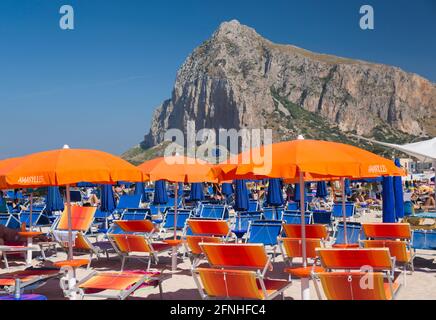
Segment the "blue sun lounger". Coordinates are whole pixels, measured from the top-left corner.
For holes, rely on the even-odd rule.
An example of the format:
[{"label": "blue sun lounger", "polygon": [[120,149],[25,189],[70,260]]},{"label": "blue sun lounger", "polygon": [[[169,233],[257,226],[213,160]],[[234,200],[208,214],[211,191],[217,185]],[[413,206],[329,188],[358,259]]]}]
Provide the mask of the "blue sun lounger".
[{"label": "blue sun lounger", "polygon": [[282,216],[284,209],[284,207],[264,207],[262,211],[263,211],[263,216],[265,220],[278,220]]},{"label": "blue sun lounger", "polygon": [[414,249],[435,250],[436,250],[436,231],[434,230],[414,230],[413,233],[413,237],[412,246]]},{"label": "blue sun lounger", "polygon": [[316,224],[321,224],[330,225],[332,222],[332,213],[331,211],[319,210],[314,210],[313,213],[313,223]]},{"label": "blue sun lounger", "polygon": [[224,205],[202,205],[200,209],[200,218],[205,219],[209,219],[226,220],[229,218],[229,214],[228,207]]},{"label": "blue sun lounger", "polygon": [[[332,216],[335,218],[341,218],[343,217],[342,210],[342,203],[336,203],[333,205]],[[345,206],[345,210],[346,218],[350,218],[354,216],[355,212],[355,204],[353,203],[346,203]]]},{"label": "blue sun lounger", "polygon": [[[186,222],[192,215],[192,210],[178,209],[177,212],[176,230],[184,230],[186,227]],[[174,209],[168,209],[166,213],[162,228],[165,230],[174,230],[174,219],[175,213]]]},{"label": "blue sun lounger", "polygon": [[267,247],[271,247],[273,252],[272,256],[274,261],[276,253],[278,241],[277,238],[281,234],[283,222],[279,220],[258,220],[250,223],[248,229],[246,243],[260,243]]},{"label": "blue sun lounger", "polygon": [[[348,222],[346,223],[347,229],[347,243],[350,244],[358,244],[362,234],[362,227],[360,223],[352,222]],[[336,225],[335,230],[333,236],[335,240],[334,244],[345,244],[345,240],[344,235],[345,235],[344,224],[343,222],[340,222]]]},{"label": "blue sun lounger", "polygon": [[15,229],[19,229],[20,227],[20,221],[13,215],[9,213],[0,213],[0,225],[2,225],[8,228]]},{"label": "blue sun lounger", "polygon": [[299,207],[299,203],[297,202],[288,202],[287,205],[287,210],[298,210]]},{"label": "blue sun lounger", "polygon": [[249,200],[249,203],[248,212],[256,212],[260,210],[260,205],[258,201],[256,200]]},{"label": "blue sun lounger", "polygon": [[45,205],[34,205],[32,208],[32,216],[30,210],[31,209],[23,210],[19,213],[18,218],[20,222],[20,224],[25,223],[27,227],[28,226],[30,225],[30,218],[32,218],[32,226],[39,227],[51,226],[52,222],[49,217],[45,214],[44,209],[45,211]]},{"label": "blue sun lounger", "polygon": [[[287,224],[301,224],[301,212],[298,210],[287,210],[285,211],[284,211],[281,217],[282,222],[283,221]],[[313,216],[312,212],[306,210],[305,215],[305,224],[312,224],[313,222]]]},{"label": "blue sun lounger", "polygon": [[135,209],[140,208],[141,201],[142,197],[142,195],[125,195],[121,196],[116,207],[115,212],[120,213],[127,209]]}]

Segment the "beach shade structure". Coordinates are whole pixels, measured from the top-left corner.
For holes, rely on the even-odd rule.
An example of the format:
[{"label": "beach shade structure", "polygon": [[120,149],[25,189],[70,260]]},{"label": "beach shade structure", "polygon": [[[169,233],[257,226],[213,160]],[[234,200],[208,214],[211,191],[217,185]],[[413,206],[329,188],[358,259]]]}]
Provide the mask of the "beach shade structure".
[{"label": "beach shade structure", "polygon": [[[404,202],[403,187],[402,178],[398,176],[394,176],[396,177],[393,177],[394,190],[395,206],[395,214],[397,221],[402,218],[404,217]],[[395,162],[396,166],[401,168],[400,160],[396,157]]]},{"label": "beach shade structure", "polygon": [[[175,190],[174,213],[174,225],[177,225],[177,218],[179,183],[192,183],[217,182],[218,180],[213,166],[205,161],[198,159],[176,155],[157,158],[145,162],[138,167],[149,181],[155,181],[163,180],[174,183]],[[177,248],[175,245],[181,241],[177,239],[177,228],[174,228],[174,233],[172,257],[172,272],[176,271]]]},{"label": "beach shade structure", "polygon": [[[303,186],[306,181],[341,180],[343,198],[342,203],[344,219],[344,228],[346,228],[345,205],[345,178],[372,178],[382,176],[403,176],[405,171],[395,166],[394,162],[362,149],[349,145],[334,142],[298,139],[298,140],[289,141],[266,145],[248,150],[220,164],[216,168],[218,177],[223,180],[246,179],[280,178],[287,179],[298,179],[298,183]],[[305,187],[299,189],[300,197],[302,248],[303,268],[307,268],[305,213]],[[310,299],[309,278],[301,280],[303,300]],[[348,243],[345,235],[344,242]]]},{"label": "beach shade structure", "polygon": [[59,190],[59,187],[53,186],[47,188],[46,204],[46,208],[45,209],[48,214],[53,214],[54,212],[63,211],[64,209],[64,202]]},{"label": "beach shade structure", "polygon": [[143,181],[143,175],[140,170],[123,159],[101,151],[81,149],[70,149],[67,145],[61,149],[31,154],[21,158],[7,168],[1,167],[0,172],[0,189],[23,188],[33,188],[55,186],[66,186],[66,201],[68,216],[68,259],[73,260],[73,233],[71,229],[71,215],[70,186],[83,181],[99,184],[111,184],[121,180],[135,181],[133,182]]},{"label": "beach shade structure", "polygon": [[282,206],[284,202],[282,188],[282,183],[281,179],[276,178],[274,179],[269,179],[269,184],[268,184],[266,201],[269,206]]},{"label": "beach shade structure", "polygon": [[249,207],[249,198],[248,191],[245,180],[236,180],[235,195],[235,199],[234,210],[239,211],[247,211]]},{"label": "beach shade structure", "polygon": [[203,201],[205,198],[204,194],[204,190],[203,183],[193,183],[191,184],[190,199],[192,201]]},{"label": "beach shade structure", "polygon": [[223,195],[227,196],[225,197],[229,197],[234,193],[233,189],[233,187],[232,183],[222,183],[222,191]]},{"label": "beach shade structure", "polygon": [[111,213],[115,210],[116,206],[116,203],[113,191],[113,189],[112,185],[104,184],[105,185],[101,185],[101,199],[100,210],[103,212]]},{"label": "beach shade structure", "polygon": [[166,186],[166,181],[164,180],[157,180],[159,181],[155,181],[154,196],[154,198],[153,203],[156,205],[164,205],[168,203],[168,194]]},{"label": "beach shade structure", "polygon": [[135,195],[140,195],[143,202],[148,202],[148,196],[145,191],[145,184],[142,182],[137,182],[135,185]]},{"label": "beach shade structure", "polygon": [[[301,184],[297,183],[295,185],[294,198],[292,199],[296,202],[299,202],[301,199],[300,185]],[[305,184],[303,189],[304,197],[305,198],[307,198],[307,189]]]},{"label": "beach shade structure", "polygon": [[318,183],[317,181],[316,197],[321,198],[326,198],[328,195],[327,189],[327,185],[325,181],[319,181]]},{"label": "beach shade structure", "polygon": [[396,222],[395,209],[395,205],[394,186],[393,177],[387,176],[388,177],[383,177],[382,190],[382,198],[383,218],[383,222],[386,223],[392,223]]}]

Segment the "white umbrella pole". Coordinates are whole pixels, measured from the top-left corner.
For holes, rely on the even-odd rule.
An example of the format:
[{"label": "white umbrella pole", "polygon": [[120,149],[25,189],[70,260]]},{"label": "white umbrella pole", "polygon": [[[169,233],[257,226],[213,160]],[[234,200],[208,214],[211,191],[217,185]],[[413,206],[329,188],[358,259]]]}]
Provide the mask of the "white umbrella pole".
[{"label": "white umbrella pole", "polygon": [[[174,240],[177,240],[177,219],[178,199],[178,184],[176,181],[175,186],[175,195],[174,214]],[[172,248],[172,272],[175,272],[177,269],[177,246],[174,245]]]},{"label": "white umbrella pole", "polygon": [[70,185],[67,185],[66,188],[67,211],[68,225],[68,260],[73,260],[73,244],[72,225],[72,217],[71,208],[70,189]]},{"label": "white umbrella pole", "polygon": [[30,194],[30,208],[29,225],[29,231],[32,231],[32,224],[33,208],[33,189]]},{"label": "white umbrella pole", "polygon": [[[301,231],[302,251],[303,267],[307,267],[307,258],[306,243],[305,208],[305,192],[304,172],[300,172],[299,178],[300,188],[300,201],[301,223]],[[301,278],[301,294],[302,300],[310,300],[310,295],[309,278]]]},{"label": "white umbrella pole", "polygon": [[342,204],[342,210],[344,229],[344,241],[346,246],[348,243],[347,234],[347,230],[346,211],[346,204],[345,185],[345,178],[341,178]]}]

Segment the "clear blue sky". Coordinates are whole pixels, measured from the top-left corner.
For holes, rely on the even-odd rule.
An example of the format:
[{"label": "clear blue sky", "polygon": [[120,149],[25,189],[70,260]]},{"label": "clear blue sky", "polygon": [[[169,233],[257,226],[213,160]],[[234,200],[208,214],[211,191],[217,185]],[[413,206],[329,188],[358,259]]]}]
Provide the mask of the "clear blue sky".
[{"label": "clear blue sky", "polygon": [[[237,19],[242,23],[254,27],[259,33],[275,42],[292,44],[314,51],[399,66],[407,71],[415,72],[436,83],[436,2],[432,0],[425,1],[391,0],[376,1],[362,0],[311,1],[199,0],[150,1],[134,0],[0,0],[0,130],[0,158],[22,155],[31,152],[57,148],[65,144],[75,147],[100,149],[118,154],[141,141],[149,126],[152,113],[155,107],[170,96],[177,70],[191,51],[209,37],[222,21]],[[359,7],[364,4],[372,4],[375,11],[375,31],[363,31],[358,27]],[[71,4],[75,10],[75,31],[64,31],[59,28],[59,8],[64,4]]]}]

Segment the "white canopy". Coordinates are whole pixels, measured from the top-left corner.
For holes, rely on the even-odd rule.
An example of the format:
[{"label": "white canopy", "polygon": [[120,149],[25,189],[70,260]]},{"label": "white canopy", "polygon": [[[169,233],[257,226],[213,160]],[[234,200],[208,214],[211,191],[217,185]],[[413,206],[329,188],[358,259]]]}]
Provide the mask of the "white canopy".
[{"label": "white canopy", "polygon": [[436,137],[429,140],[413,143],[402,145],[393,144],[382,142],[376,141],[376,140],[359,137],[359,138],[375,143],[401,151],[414,157],[423,162],[436,162]]}]

